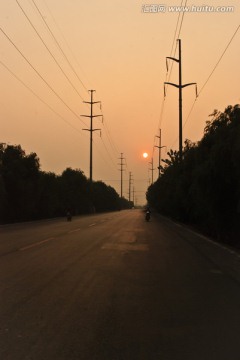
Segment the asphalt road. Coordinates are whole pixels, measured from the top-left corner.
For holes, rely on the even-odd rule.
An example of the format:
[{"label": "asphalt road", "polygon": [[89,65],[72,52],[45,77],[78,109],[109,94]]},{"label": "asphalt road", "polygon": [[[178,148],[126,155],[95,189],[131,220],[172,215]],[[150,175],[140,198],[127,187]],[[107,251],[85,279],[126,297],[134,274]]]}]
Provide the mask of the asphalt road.
[{"label": "asphalt road", "polygon": [[235,252],[215,244],[203,237],[181,226],[154,214],[150,222],[145,222],[143,214],[140,209],[74,218],[71,224],[62,219],[24,224],[8,225],[0,228],[0,360],[7,360],[240,360],[240,256]]}]

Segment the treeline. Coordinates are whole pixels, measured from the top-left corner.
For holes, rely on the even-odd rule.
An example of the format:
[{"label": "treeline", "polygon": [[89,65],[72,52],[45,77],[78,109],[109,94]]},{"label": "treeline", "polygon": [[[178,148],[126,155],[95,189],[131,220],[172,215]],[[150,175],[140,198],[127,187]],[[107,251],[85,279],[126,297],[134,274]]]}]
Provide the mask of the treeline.
[{"label": "treeline", "polygon": [[71,211],[73,215],[83,214],[95,212],[112,211],[132,207],[132,203],[123,198],[120,198],[115,189],[100,181],[90,183],[82,171],[68,168],[60,175],[50,172],[41,171],[39,158],[36,153],[26,154],[20,145],[8,145],[1,143],[0,146],[0,223],[31,220],[61,216],[65,215],[67,210]]},{"label": "treeline", "polygon": [[164,160],[165,166],[161,168],[161,175],[157,181],[149,187],[147,194],[148,202],[160,212],[165,215],[186,223],[191,224],[197,227],[207,234],[227,243],[233,245],[240,245],[240,105],[228,106],[223,113],[219,112],[215,110],[211,116],[211,120],[206,122],[203,139],[196,143],[192,143],[188,140],[185,141],[182,161],[180,160],[178,152],[172,150],[168,153],[169,159]]}]

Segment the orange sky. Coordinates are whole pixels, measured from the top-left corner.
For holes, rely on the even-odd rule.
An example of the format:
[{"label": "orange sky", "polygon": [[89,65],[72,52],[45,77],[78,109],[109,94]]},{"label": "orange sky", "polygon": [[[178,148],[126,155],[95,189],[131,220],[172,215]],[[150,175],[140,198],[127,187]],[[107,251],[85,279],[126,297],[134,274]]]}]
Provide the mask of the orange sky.
[{"label": "orange sky", "polygon": [[[104,114],[104,124],[97,118],[93,119],[95,127],[102,128],[102,138],[94,132],[93,180],[103,180],[120,191],[119,157],[122,151],[127,162],[124,178],[124,196],[128,191],[128,173],[132,171],[137,202],[143,204],[150,176],[150,164],[153,146],[157,144],[158,128],[162,128],[162,144],[174,149],[178,149],[178,89],[169,86],[164,102],[163,84],[166,79],[166,58],[176,46],[174,39],[175,29],[182,40],[183,83],[197,82],[199,91],[208,78],[240,23],[240,5],[238,0],[210,0],[203,5],[215,6],[233,6],[234,10],[230,12],[189,12],[184,14],[181,30],[178,22],[179,12],[169,12],[168,6],[180,6],[181,0],[165,0],[166,12],[151,13],[142,11],[142,6],[154,4],[149,1],[123,0],[84,1],[80,0],[13,0],[0,2],[1,29],[0,36],[0,76],[1,80],[0,109],[0,142],[19,144],[28,152],[36,152],[40,158],[42,170],[60,173],[67,167],[80,168],[89,177],[89,133],[81,129],[89,126],[89,120],[79,115],[89,114],[89,108],[82,100],[89,101],[88,89],[95,89],[94,100],[102,102],[102,110],[95,104],[95,114]],[[188,119],[183,131],[183,137],[196,141],[202,137],[206,120],[214,109],[224,110],[226,106],[240,103],[239,83],[240,29],[195,103],[195,87],[190,87],[183,89],[183,123]],[[68,60],[69,64],[56,44],[33,3],[36,4]],[[174,64],[169,82],[178,83],[178,65]],[[203,6],[202,1],[197,0],[186,5]],[[158,159],[156,147],[153,155],[155,169]],[[149,152],[150,158],[144,160],[141,154],[145,151]],[[14,75],[23,81],[38,97],[23,85]],[[42,39],[35,32],[29,21],[35,28]],[[166,149],[161,155],[166,158]],[[193,111],[187,117],[193,104]],[[9,73],[5,65],[14,73]],[[153,177],[157,179],[157,169]],[[43,79],[32,69],[34,68]],[[21,56],[16,47],[22,52]],[[44,79],[52,90],[45,84]]]}]

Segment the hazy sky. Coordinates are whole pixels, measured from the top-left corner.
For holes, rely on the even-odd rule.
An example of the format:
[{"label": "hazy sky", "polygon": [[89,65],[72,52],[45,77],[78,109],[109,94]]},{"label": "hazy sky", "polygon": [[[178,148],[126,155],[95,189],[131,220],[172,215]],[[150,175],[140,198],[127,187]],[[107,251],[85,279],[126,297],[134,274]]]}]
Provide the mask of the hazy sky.
[{"label": "hazy sky", "polygon": [[[93,158],[93,180],[102,180],[120,192],[120,152],[126,159],[126,171],[124,175],[124,194],[127,198],[129,170],[133,175],[137,203],[145,203],[145,194],[151,174],[149,170],[152,153],[155,169],[158,164],[158,151],[152,148],[159,143],[156,136],[162,127],[162,144],[168,148],[178,149],[178,89],[170,86],[164,101],[164,81],[178,83],[178,65],[175,61],[169,80],[166,76],[166,56],[178,57],[176,36],[182,39],[182,63],[183,83],[196,82],[201,93],[195,103],[195,87],[189,86],[183,90],[183,138],[198,141],[202,137],[205,123],[214,109],[223,111],[226,106],[240,103],[240,73],[239,69],[240,47],[240,29],[227,49],[228,44],[240,24],[240,0],[213,0],[205,1],[168,0],[161,2],[126,0],[0,0],[0,20],[1,25],[0,40],[0,142],[11,144],[20,144],[27,153],[36,152],[40,159],[42,170],[60,174],[66,167],[79,168],[89,177],[89,132],[81,130],[89,126],[89,119],[79,116],[84,114],[89,115],[90,107],[82,102],[91,100],[87,89],[95,89],[94,101],[102,101],[102,109],[94,105],[95,114],[104,114],[104,124],[99,117],[94,119],[94,127],[102,129],[102,138],[94,131]],[[170,6],[181,6],[189,6],[190,12],[171,11]],[[144,150],[150,154],[148,160],[142,157]],[[164,11],[159,7],[151,7],[152,4],[165,6]],[[162,157],[166,159],[166,150],[162,150]],[[157,169],[153,172],[155,181],[157,177]],[[216,65],[213,75],[207,80]],[[227,11],[228,6],[234,7]]]}]

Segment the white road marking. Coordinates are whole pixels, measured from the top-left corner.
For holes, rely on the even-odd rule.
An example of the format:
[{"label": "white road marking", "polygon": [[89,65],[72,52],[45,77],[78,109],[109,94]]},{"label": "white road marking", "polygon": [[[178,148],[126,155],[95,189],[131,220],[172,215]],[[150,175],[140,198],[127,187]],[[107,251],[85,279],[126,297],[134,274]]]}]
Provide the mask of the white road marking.
[{"label": "white road marking", "polygon": [[210,272],[214,274],[221,275],[224,273],[220,270],[218,269],[211,269]]},{"label": "white road marking", "polygon": [[188,228],[183,225],[173,222],[175,226],[177,226],[185,229],[197,236],[214,245],[238,257],[239,258],[240,258],[240,254],[238,252],[223,245],[222,244],[212,240],[209,238],[192,230]]},{"label": "white road marking", "polygon": [[72,233],[77,232],[81,230],[79,227],[78,229],[72,230],[68,232],[69,234]]},{"label": "white road marking", "polygon": [[52,237],[47,239],[37,242],[38,243],[34,243],[27,246],[20,248],[19,251],[24,251],[29,249],[32,248],[36,247],[42,244],[50,241],[56,238]]},{"label": "white road marking", "polygon": [[149,249],[148,245],[144,244],[133,244],[135,245],[120,243],[107,243],[102,246],[102,250],[109,250],[126,251],[148,251]]}]

